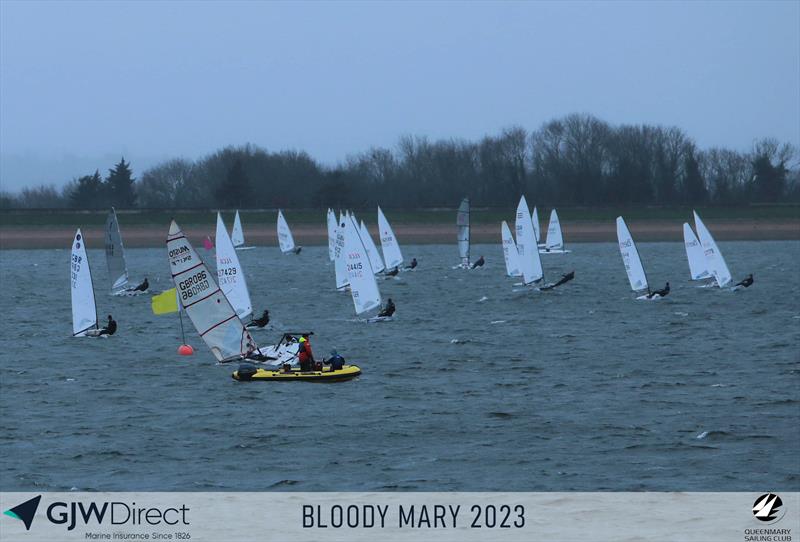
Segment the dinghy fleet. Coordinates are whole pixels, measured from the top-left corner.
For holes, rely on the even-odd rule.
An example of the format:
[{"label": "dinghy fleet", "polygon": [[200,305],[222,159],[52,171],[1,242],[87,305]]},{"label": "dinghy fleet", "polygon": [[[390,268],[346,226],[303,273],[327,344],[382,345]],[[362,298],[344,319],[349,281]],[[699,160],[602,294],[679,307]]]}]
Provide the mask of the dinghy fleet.
[{"label": "dinghy fleet", "polygon": [[[243,362],[232,376],[238,380],[289,381],[335,381],[353,379],[361,373],[359,366],[324,367],[319,363],[309,369],[297,367],[299,356],[313,332],[285,333],[277,344],[259,348],[251,333],[257,326],[244,323],[254,312],[245,274],[236,252],[256,248],[246,245],[241,220],[237,210],[230,236],[219,212],[216,218],[215,253],[216,273],[211,271],[174,220],[170,224],[167,239],[168,260],[180,311],[187,315],[218,363]],[[415,258],[406,268],[399,243],[383,210],[377,207],[377,222],[380,252],[365,222],[350,211],[327,210],[328,257],[332,265],[335,289],[351,295],[357,322],[374,323],[392,321],[394,306],[390,299],[383,310],[378,279],[390,279],[417,266]],[[513,284],[526,290],[547,291],[574,279],[574,272],[567,273],[555,282],[547,282],[541,254],[568,254],[557,210],[551,212],[545,240],[541,241],[537,207],[530,211],[526,198],[522,195],[516,210],[513,232],[507,221],[501,223],[501,238],[506,275],[522,281]],[[73,240],[70,262],[73,337],[95,337],[112,335],[116,329],[100,328],[91,271],[82,231],[78,229]],[[691,281],[703,281],[702,287],[729,288],[732,282],[731,273],[713,237],[697,213],[693,212],[695,230],[687,223],[683,223],[683,236]],[[105,250],[111,295],[137,295],[147,291],[147,279],[134,289],[128,286],[129,276],[119,224],[115,210],[111,208],[105,226]],[[622,216],[615,219],[618,245],[631,290],[637,293],[639,301],[663,299],[669,292],[669,282],[663,290],[652,291],[638,248]],[[460,262],[452,269],[479,269],[483,264],[483,256],[474,262],[470,261],[470,201],[464,197],[456,213],[457,247]],[[276,226],[280,251],[286,255],[298,255],[302,248],[296,244],[283,212],[279,209]],[[752,275],[730,289],[735,290],[752,285]],[[205,249],[210,250],[210,241],[206,237]]]}]

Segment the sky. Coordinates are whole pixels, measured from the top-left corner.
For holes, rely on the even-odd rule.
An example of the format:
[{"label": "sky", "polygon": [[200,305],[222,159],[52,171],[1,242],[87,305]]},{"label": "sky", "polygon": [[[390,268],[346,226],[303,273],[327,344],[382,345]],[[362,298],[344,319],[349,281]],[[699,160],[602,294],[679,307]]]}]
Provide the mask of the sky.
[{"label": "sky", "polygon": [[719,146],[748,151],[756,138],[771,137],[800,146],[800,1],[760,2],[352,2],[41,2],[0,0],[0,189],[12,191],[38,184],[62,185],[77,176],[108,169],[124,155],[136,173],[171,157],[196,159],[229,145],[254,144],[272,151],[301,149],[328,166],[375,146],[394,148],[401,135],[476,140],[516,124],[533,131],[549,120],[575,112],[592,114],[613,124],[657,124],[682,127],[702,148]]}]

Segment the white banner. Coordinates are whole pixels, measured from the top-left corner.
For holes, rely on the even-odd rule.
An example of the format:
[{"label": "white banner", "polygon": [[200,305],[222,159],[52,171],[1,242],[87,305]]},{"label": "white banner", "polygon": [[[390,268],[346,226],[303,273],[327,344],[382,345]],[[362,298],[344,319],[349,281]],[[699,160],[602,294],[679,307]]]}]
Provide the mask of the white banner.
[{"label": "white banner", "polygon": [[7,493],[0,493],[0,537],[4,541],[138,540],[247,541],[498,541],[565,540],[610,541],[694,541],[789,542],[800,540],[800,492],[746,493],[322,493]]}]

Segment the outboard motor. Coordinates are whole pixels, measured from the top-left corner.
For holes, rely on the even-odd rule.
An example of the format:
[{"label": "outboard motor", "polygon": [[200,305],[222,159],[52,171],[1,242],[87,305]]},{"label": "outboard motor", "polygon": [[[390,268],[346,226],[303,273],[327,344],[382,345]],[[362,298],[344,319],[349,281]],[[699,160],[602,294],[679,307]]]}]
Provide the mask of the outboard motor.
[{"label": "outboard motor", "polygon": [[257,369],[253,364],[248,363],[244,363],[239,366],[237,371],[238,379],[243,381],[247,381],[251,380]]}]

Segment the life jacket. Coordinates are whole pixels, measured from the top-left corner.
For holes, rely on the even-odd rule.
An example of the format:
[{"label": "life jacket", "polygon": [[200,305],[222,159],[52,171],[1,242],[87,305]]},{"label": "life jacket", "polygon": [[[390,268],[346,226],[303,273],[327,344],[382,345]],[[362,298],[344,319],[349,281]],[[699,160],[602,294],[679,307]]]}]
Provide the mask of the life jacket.
[{"label": "life jacket", "polygon": [[308,341],[304,341],[306,342],[301,343],[298,353],[298,359],[301,363],[309,360],[313,358],[313,353],[310,345]]}]

